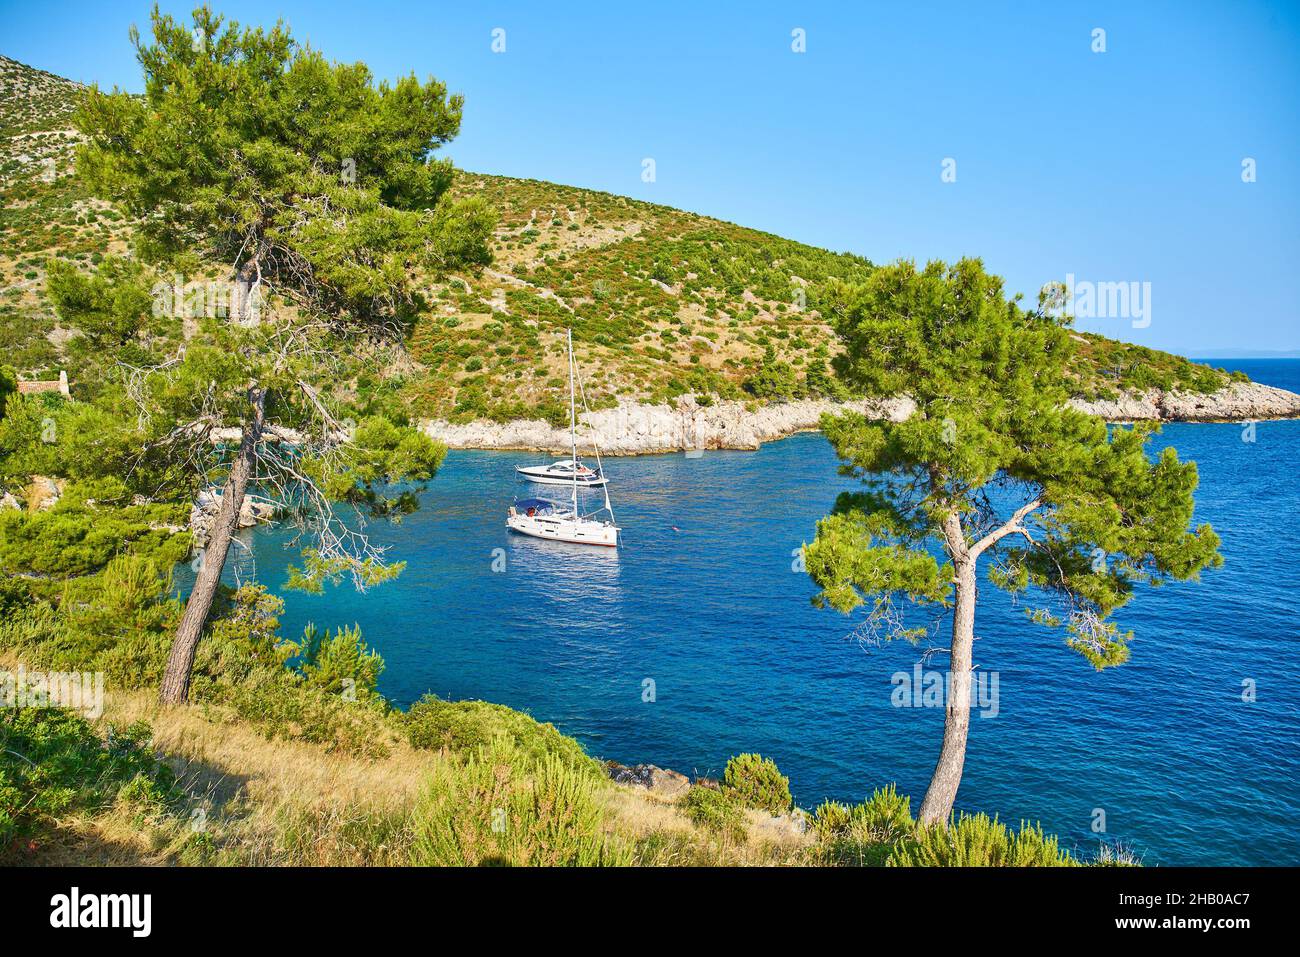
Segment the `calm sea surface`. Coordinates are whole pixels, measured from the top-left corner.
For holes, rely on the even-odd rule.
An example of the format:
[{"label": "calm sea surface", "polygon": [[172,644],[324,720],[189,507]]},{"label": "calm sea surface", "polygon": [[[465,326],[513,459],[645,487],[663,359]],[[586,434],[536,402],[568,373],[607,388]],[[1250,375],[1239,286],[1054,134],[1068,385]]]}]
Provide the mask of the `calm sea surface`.
[{"label": "calm sea surface", "polygon": [[[612,495],[626,545],[616,552],[508,536],[503,513],[514,495],[537,489],[516,483],[512,466],[539,458],[528,454],[452,451],[415,515],[376,534],[407,567],[400,579],[362,596],[345,585],[318,597],[287,593],[284,633],[295,636],[308,621],[330,627],[357,622],[388,663],[379,690],[403,706],[429,690],[447,698],[480,698],[520,708],[578,738],[597,756],[716,775],[732,754],[755,750],[776,759],[804,808],[829,798],[856,800],[891,780],[920,804],[943,732],[941,709],[892,707],[890,675],[913,669],[919,651],[904,642],[869,648],[850,638],[854,620],[810,605],[811,581],[793,568],[794,553],[849,481],[835,475],[836,458],[824,437],[807,433],[748,452],[711,452],[698,459],[669,455],[611,461]],[[1198,520],[1211,521],[1222,537],[1226,565],[1196,581],[1142,591],[1117,619],[1136,633],[1129,664],[1099,674],[1062,645],[1062,634],[1030,624],[1001,591],[983,588],[977,618],[976,663],[999,677],[999,714],[974,720],[958,807],[1000,814],[1004,821],[1035,820],[1083,853],[1095,851],[1094,810],[1105,811],[1106,836],[1164,864],[1300,864],[1300,622],[1295,603],[1300,567],[1300,421],[1259,424],[1250,443],[1240,425],[1169,425],[1156,441],[1199,463]],[[238,564],[278,590],[290,559],[282,529],[245,533],[252,554],[236,552]],[[1300,360],[1209,360],[1262,381],[1300,391]],[[1255,682],[1257,701],[1242,702],[1243,681]],[[654,681],[655,701],[642,701],[646,678]]]}]

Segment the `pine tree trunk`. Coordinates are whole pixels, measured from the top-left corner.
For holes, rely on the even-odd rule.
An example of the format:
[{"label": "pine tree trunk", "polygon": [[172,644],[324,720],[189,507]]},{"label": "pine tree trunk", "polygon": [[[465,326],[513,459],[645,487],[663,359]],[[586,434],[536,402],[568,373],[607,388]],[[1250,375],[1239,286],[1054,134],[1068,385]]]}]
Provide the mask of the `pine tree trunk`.
[{"label": "pine tree trunk", "polygon": [[973,633],[976,597],[976,566],[968,552],[959,519],[952,515],[944,524],[949,554],[954,561],[955,595],[949,668],[949,685],[946,706],[944,732],[940,755],[918,815],[919,822],[926,824],[946,824],[951,814],[962,776],[969,728],[972,678]]},{"label": "pine tree trunk", "polygon": [[259,276],[261,253],[259,252],[236,269],[234,277],[234,285],[230,311],[232,318],[241,325],[256,325],[260,317],[258,304],[252,294]]},{"label": "pine tree trunk", "polygon": [[201,565],[172,645],[161,688],[161,701],[167,704],[181,703],[187,699],[196,650],[217,592],[231,539],[236,527],[249,480],[254,472],[256,445],[260,441],[263,426],[264,390],[254,388],[248,393],[253,406],[253,415],[244,425],[240,449],[224,487],[218,512],[210,530]]}]

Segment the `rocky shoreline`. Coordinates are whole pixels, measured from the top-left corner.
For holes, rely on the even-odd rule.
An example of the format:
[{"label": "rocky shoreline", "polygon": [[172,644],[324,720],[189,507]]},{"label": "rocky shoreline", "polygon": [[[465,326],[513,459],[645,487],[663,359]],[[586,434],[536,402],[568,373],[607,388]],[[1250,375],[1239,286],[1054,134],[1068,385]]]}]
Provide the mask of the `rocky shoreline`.
[{"label": "rocky shoreline", "polygon": [[[818,428],[823,413],[856,410],[873,417],[902,421],[915,407],[908,397],[840,403],[818,400],[800,400],[754,408],[736,401],[718,401],[703,406],[687,394],[674,405],[622,404],[615,408],[582,413],[579,445],[594,432],[603,455],[651,454],[699,449],[756,450],[762,443]],[[1212,394],[1151,391],[1091,402],[1072,400],[1076,407],[1114,422],[1160,421],[1221,422],[1300,418],[1300,394],[1257,383],[1235,382]],[[421,423],[425,432],[451,448],[564,452],[569,448],[569,431],[537,419],[499,423],[480,420],[464,424],[432,420]]]},{"label": "rocky shoreline", "polygon": [[[216,489],[201,490],[191,508],[188,526],[193,535],[193,550],[199,550],[206,546],[211,529],[219,511],[223,494]],[[275,504],[250,494],[243,499],[235,527],[240,529],[249,528],[273,520],[277,513]]]},{"label": "rocky shoreline", "polygon": [[[676,405],[621,404],[615,408],[580,414],[579,442],[588,446],[594,431],[602,454],[617,455],[649,454],[697,449],[756,449],[764,442],[817,428],[823,413],[855,409],[872,416],[900,420],[911,413],[913,405],[909,399],[839,403],[815,400],[801,400],[752,408],[741,402],[720,401],[700,406],[690,395],[682,397]],[[539,420],[519,420],[503,423],[480,420],[460,425],[438,420],[421,423],[426,433],[452,448],[540,450],[562,452],[570,447],[569,431]]]},{"label": "rocky shoreline", "polygon": [[1224,422],[1274,420],[1300,417],[1300,395],[1283,389],[1254,382],[1234,382],[1214,393],[1204,394],[1155,390],[1121,396],[1117,399],[1091,402],[1073,401],[1076,407],[1114,422],[1153,421],[1182,422]]},{"label": "rocky shoreline", "polygon": [[[875,417],[900,421],[912,413],[915,404],[908,398],[840,403],[820,400],[801,400],[753,408],[736,401],[719,401],[703,406],[687,395],[673,405],[626,404],[581,415],[580,447],[590,448],[584,437],[595,431],[603,455],[630,455],[718,449],[755,450],[762,444],[800,432],[817,430],[822,414],[853,410]],[[1151,391],[1091,402],[1073,400],[1074,406],[1113,422],[1155,421],[1222,422],[1300,418],[1300,394],[1261,384],[1237,382],[1211,394]],[[543,451],[562,455],[569,449],[569,431],[540,420],[520,420],[504,423],[484,421],[456,424],[435,420],[421,423],[426,433],[452,448],[465,449]],[[195,548],[202,547],[221,500],[216,489],[201,493],[192,510],[189,527],[195,534]],[[274,504],[250,497],[244,501],[238,523],[241,529],[274,519]],[[8,496],[0,506],[19,505]]]}]

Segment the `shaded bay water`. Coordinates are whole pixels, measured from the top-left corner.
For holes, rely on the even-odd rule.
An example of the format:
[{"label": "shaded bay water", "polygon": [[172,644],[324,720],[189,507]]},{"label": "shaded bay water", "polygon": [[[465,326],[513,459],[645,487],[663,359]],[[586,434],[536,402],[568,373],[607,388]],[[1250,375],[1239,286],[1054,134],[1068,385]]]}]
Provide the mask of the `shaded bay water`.
[{"label": "shaded bay water", "polygon": [[[448,698],[480,698],[520,708],[574,736],[600,757],[717,775],[730,755],[753,750],[776,759],[804,808],[829,798],[854,801],[891,780],[920,804],[942,734],[943,709],[894,707],[892,674],[912,671],[919,650],[903,642],[868,647],[851,638],[855,620],[810,605],[815,588],[797,566],[796,551],[850,480],[836,476],[834,453],[822,435],[805,433],[752,452],[711,452],[696,460],[674,455],[612,460],[607,466],[626,545],[617,552],[508,536],[503,514],[513,495],[537,491],[514,480],[513,466],[539,458],[529,454],[453,451],[416,512],[400,525],[373,527],[393,558],[409,563],[401,579],[361,596],[345,585],[319,596],[285,593],[284,633],[294,637],[308,621],[331,627],[357,622],[388,664],[379,690],[403,706],[429,691]],[[1300,484],[1296,477],[1300,422],[1259,423],[1250,442],[1243,425],[1171,425],[1154,441],[1200,463],[1199,520],[1212,522],[1222,537],[1225,566],[1200,581],[1143,590],[1117,619],[1136,633],[1129,664],[1099,674],[1064,646],[1062,634],[1029,623],[1001,591],[982,588],[976,626],[978,667],[999,676],[997,716],[974,717],[958,807],[1040,822],[1081,853],[1096,851],[1094,823],[1104,811],[1106,838],[1135,848],[1151,864],[1300,864],[1300,667],[1293,596],[1300,567]],[[279,590],[294,553],[285,550],[286,531],[269,527],[245,534],[232,564]],[[1264,382],[1300,389],[1300,362],[1224,361]],[[1243,701],[1243,682],[1254,682],[1256,701]]]}]

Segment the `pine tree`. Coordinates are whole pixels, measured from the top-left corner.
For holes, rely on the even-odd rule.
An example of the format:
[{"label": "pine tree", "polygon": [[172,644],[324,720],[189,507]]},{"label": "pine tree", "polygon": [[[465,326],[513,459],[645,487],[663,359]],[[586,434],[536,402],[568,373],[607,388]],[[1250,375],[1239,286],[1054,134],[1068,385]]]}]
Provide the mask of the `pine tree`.
[{"label": "pine tree", "polygon": [[[397,340],[419,305],[415,277],[488,262],[493,214],[478,200],[450,202],[451,164],[430,155],[458,133],[463,101],[435,79],[376,83],[365,64],[338,64],[295,42],[282,23],[270,30],[243,29],[202,7],[188,26],[153,9],[151,43],[131,33],[144,76],[144,96],[90,89],[75,118],[85,140],[78,153],[78,174],[137,221],[137,260],[173,267],[202,258],[229,266],[229,293],[219,307],[183,317],[177,303],[159,311],[159,285],[153,287],[153,316],[141,316],[133,270],[116,264],[93,276],[55,269],[50,292],[63,317],[81,326],[110,360],[146,440],[139,465],[174,492],[189,478],[222,485],[220,504],[164,677],[161,696],[170,703],[186,698],[195,650],[208,617],[245,495],[255,486],[312,533],[299,583],[316,584],[348,573],[361,588],[396,573],[367,538],[345,524],[332,503],[343,500],[385,515],[412,508],[410,493],[390,498],[377,491],[391,480],[431,478],[446,450],[418,432],[373,416],[358,424],[345,420],[330,396],[331,372],[356,344]],[[145,362],[139,351],[158,325],[179,317],[200,323],[202,337]],[[239,424],[237,444],[215,444],[221,461],[211,462],[218,428]]]},{"label": "pine tree", "polygon": [[834,324],[845,349],[834,364],[847,385],[872,396],[910,395],[916,408],[904,422],[872,421],[857,413],[827,418],[822,425],[843,463],[841,472],[861,478],[865,490],[842,494],[805,549],[806,567],[821,591],[814,600],[847,613],[869,602],[868,627],[882,637],[923,638],[927,628],[908,624],[908,605],[937,605],[950,610],[949,689],[940,757],[919,813],[924,823],[947,822],[961,780],[969,725],[978,571],[981,558],[994,562],[987,581],[1032,603],[1032,620],[1067,629],[1066,644],[1100,670],[1127,661],[1130,633],[1122,633],[1108,617],[1131,598],[1137,585],[1196,577],[1201,569],[1219,565],[1218,537],[1209,525],[1192,526],[1197,470],[1169,447],[1152,459],[1145,450],[1151,427],[1115,428],[1068,405],[1067,363],[1073,345],[1067,322],[1006,299],[1001,278],[987,274],[977,259],[929,264],[921,271],[910,261],[879,269],[863,285],[840,290]]}]

